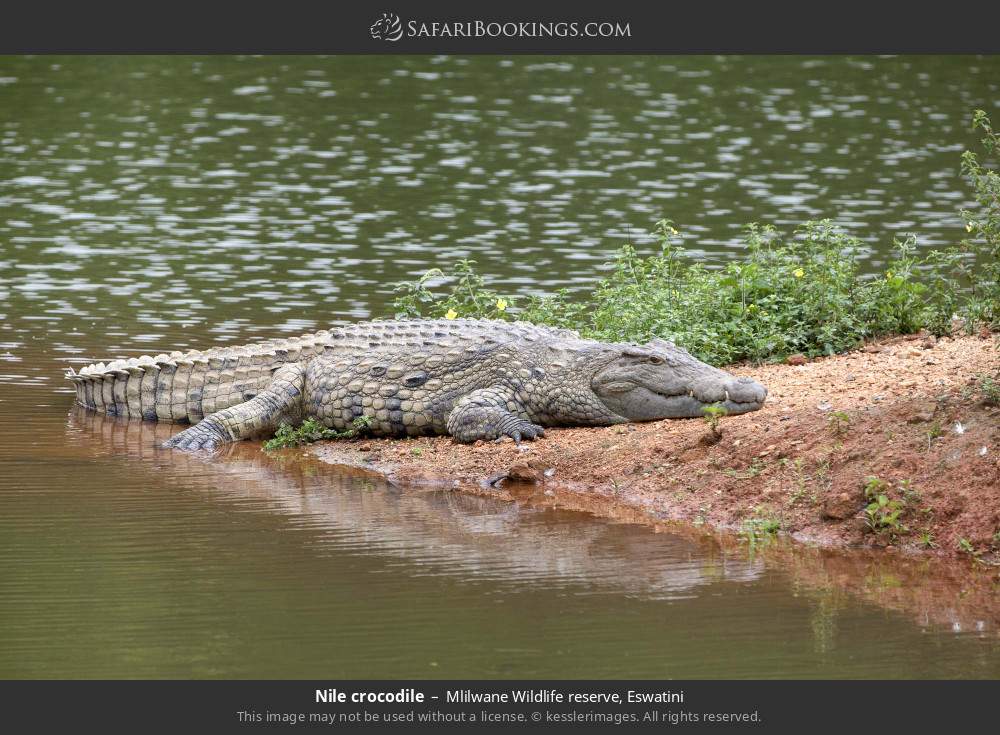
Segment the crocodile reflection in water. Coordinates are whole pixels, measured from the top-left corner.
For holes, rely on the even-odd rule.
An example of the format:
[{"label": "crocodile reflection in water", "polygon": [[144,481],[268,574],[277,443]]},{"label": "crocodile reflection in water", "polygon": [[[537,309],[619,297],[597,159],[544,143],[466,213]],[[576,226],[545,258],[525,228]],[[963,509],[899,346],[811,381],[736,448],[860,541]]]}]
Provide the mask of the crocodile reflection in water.
[{"label": "crocodile reflection in water", "polygon": [[577,512],[537,509],[501,500],[439,490],[400,489],[385,482],[380,476],[307,458],[270,457],[255,445],[235,444],[213,458],[187,453],[164,454],[157,445],[172,432],[170,425],[127,421],[74,408],[70,417],[71,432],[81,444],[93,441],[114,455],[125,456],[151,471],[176,476],[178,484],[203,488],[220,498],[267,500],[268,508],[292,516],[308,516],[310,526],[325,529],[331,544],[346,540],[360,552],[398,555],[457,574],[519,584],[542,580],[561,585],[581,584],[593,588],[648,598],[691,597],[695,588],[723,581],[745,582],[758,578],[764,564],[743,554],[728,554],[707,541],[704,547],[677,536],[599,520]]}]

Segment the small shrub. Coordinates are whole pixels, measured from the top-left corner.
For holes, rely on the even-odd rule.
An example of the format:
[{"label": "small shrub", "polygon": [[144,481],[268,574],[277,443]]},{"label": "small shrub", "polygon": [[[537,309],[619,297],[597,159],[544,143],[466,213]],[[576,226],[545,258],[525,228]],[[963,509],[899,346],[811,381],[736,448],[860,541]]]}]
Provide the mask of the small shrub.
[{"label": "small shrub", "polygon": [[[827,221],[807,222],[786,239],[770,226],[748,225],[744,237],[745,257],[715,271],[689,259],[676,242],[676,231],[668,219],[657,222],[658,252],[643,257],[631,243],[618,250],[613,271],[588,295],[573,294],[566,290],[520,302],[516,297],[497,294],[474,269],[473,261],[462,260],[448,273],[433,268],[415,281],[397,286],[394,310],[397,316],[461,317],[514,319],[578,330],[582,336],[610,342],[645,342],[655,337],[672,340],[709,364],[777,360],[799,352],[811,357],[845,351],[881,334],[914,332],[924,328],[949,329],[957,296],[943,265],[932,267],[931,258],[916,259],[914,238],[897,243],[897,254],[882,277],[867,280],[859,274],[856,259],[862,244]],[[923,270],[938,280],[935,289],[919,280]]]},{"label": "small shrub", "polygon": [[964,304],[964,315],[967,327],[971,332],[980,322],[995,326],[1000,325],[1000,173],[996,170],[1000,162],[1000,138],[994,130],[987,114],[982,110],[976,110],[973,116],[973,129],[980,129],[984,134],[981,143],[987,157],[993,160],[990,165],[984,165],[975,152],[967,151],[962,154],[962,171],[971,185],[979,207],[978,211],[962,210],[967,233],[971,236],[962,241],[959,249],[968,264],[967,278],[971,297]]},{"label": "small shrub", "polygon": [[905,508],[903,501],[889,498],[887,495],[881,494],[865,507],[865,522],[869,529],[876,532],[887,530],[894,531],[905,530],[899,519]]},{"label": "small shrub", "polygon": [[850,424],[850,415],[843,411],[831,411],[828,415],[828,425],[833,434],[837,436],[841,436],[845,434]]},{"label": "small shrub", "polygon": [[1000,381],[988,375],[981,375],[978,380],[980,393],[982,394],[982,402],[988,405],[1000,405]]},{"label": "small shrub", "polygon": [[[888,533],[892,536],[908,531],[901,519],[907,508],[906,499],[893,497],[893,488],[891,484],[875,476],[871,476],[866,479],[864,486],[864,496],[868,503],[865,508],[865,524],[869,531],[876,534]],[[910,491],[908,482],[902,485],[903,492]]]},{"label": "small shrub", "polygon": [[929,549],[933,549],[938,547],[937,543],[935,542],[933,534],[929,531],[925,531],[919,536],[918,543],[924,548]]},{"label": "small shrub", "polygon": [[749,466],[746,471],[742,473],[735,469],[730,468],[724,469],[722,473],[732,478],[744,480],[754,478],[758,476],[765,470],[767,466],[765,461],[759,458],[753,458]]},{"label": "small shrub", "polygon": [[721,435],[719,428],[719,424],[722,417],[728,414],[727,408],[718,403],[710,405],[702,409],[703,416],[713,435],[717,437]]},{"label": "small shrub", "polygon": [[273,438],[264,442],[264,450],[273,450],[303,445],[323,440],[344,439],[356,438],[366,433],[371,425],[372,419],[366,416],[361,416],[354,419],[350,428],[343,431],[338,431],[326,427],[315,419],[307,419],[296,429],[284,423],[279,427]]},{"label": "small shrub", "polygon": [[779,519],[772,517],[754,517],[744,521],[741,531],[741,534],[753,549],[760,542],[769,540],[775,536],[781,529],[782,524]]},{"label": "small shrub", "polygon": [[876,476],[869,476],[866,480],[864,486],[864,495],[866,500],[872,500],[880,494],[887,492],[890,486],[886,481],[882,480]]},{"label": "small shrub", "polygon": [[[513,309],[516,301],[513,297],[502,297],[486,286],[485,278],[474,271],[475,260],[463,259],[458,262],[451,273],[447,275],[438,268],[429,270],[414,282],[398,284],[394,291],[398,294],[393,303],[396,317],[413,317],[425,315],[435,317],[455,318],[459,316],[473,318],[505,318],[509,309]],[[447,297],[439,298],[430,290],[428,283],[437,279],[446,279],[454,282]]]}]

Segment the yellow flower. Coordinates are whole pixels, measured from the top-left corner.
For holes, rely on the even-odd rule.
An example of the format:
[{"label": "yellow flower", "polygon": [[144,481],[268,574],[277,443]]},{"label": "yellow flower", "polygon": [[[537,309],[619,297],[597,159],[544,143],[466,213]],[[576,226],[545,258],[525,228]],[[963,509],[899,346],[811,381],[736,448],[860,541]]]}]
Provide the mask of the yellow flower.
[{"label": "yellow flower", "polygon": [[797,268],[793,273],[793,275],[797,278],[802,278],[804,275],[804,270],[801,268]]},{"label": "yellow flower", "polygon": [[500,311],[505,311],[508,305],[507,299],[499,298],[496,303],[496,308]]},{"label": "yellow flower", "polygon": [[447,313],[445,314],[445,318],[449,320],[453,320],[457,318],[458,314],[454,309],[449,309]]},{"label": "yellow flower", "polygon": [[890,280],[893,276],[893,272],[891,270],[887,270],[885,276],[886,280]]},{"label": "yellow flower", "polygon": [[748,308],[748,311],[753,311],[757,309],[758,308],[756,304],[751,303],[747,308]]},{"label": "yellow flower", "polygon": [[971,223],[967,223],[966,226],[966,228],[967,232],[971,233],[972,229],[972,227]]}]

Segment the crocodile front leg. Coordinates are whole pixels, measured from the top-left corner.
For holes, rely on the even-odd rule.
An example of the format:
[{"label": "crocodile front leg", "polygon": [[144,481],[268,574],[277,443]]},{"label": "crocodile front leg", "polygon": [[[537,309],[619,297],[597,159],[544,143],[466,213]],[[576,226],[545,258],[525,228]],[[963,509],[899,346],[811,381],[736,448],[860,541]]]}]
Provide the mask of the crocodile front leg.
[{"label": "crocodile front leg", "polygon": [[517,401],[511,390],[498,386],[474,391],[460,400],[451,411],[447,423],[448,433],[459,442],[468,443],[481,439],[496,439],[506,436],[513,438],[518,445],[522,439],[533,439],[544,436],[544,428],[524,418],[526,411]]},{"label": "crocodile front leg", "polygon": [[296,423],[302,419],[302,396],[305,374],[303,366],[298,363],[287,363],[273,373],[272,380],[266,389],[250,400],[211,414],[194,426],[175,435],[162,444],[163,448],[176,448],[185,450],[214,449],[220,444],[273,434],[281,423]]}]

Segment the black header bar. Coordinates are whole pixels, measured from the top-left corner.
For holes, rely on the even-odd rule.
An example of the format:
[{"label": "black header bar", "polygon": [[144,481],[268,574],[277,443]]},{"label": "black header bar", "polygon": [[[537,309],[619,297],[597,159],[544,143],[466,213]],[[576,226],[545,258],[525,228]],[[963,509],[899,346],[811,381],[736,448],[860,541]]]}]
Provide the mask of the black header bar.
[{"label": "black header bar", "polygon": [[890,4],[735,2],[660,2],[625,0],[610,2],[525,2],[479,3],[435,0],[344,3],[331,0],[284,0],[280,2],[208,2],[197,5],[136,3],[56,3],[39,0],[6,7],[0,27],[0,53],[420,53],[636,53],[1000,53],[1000,3]]}]

